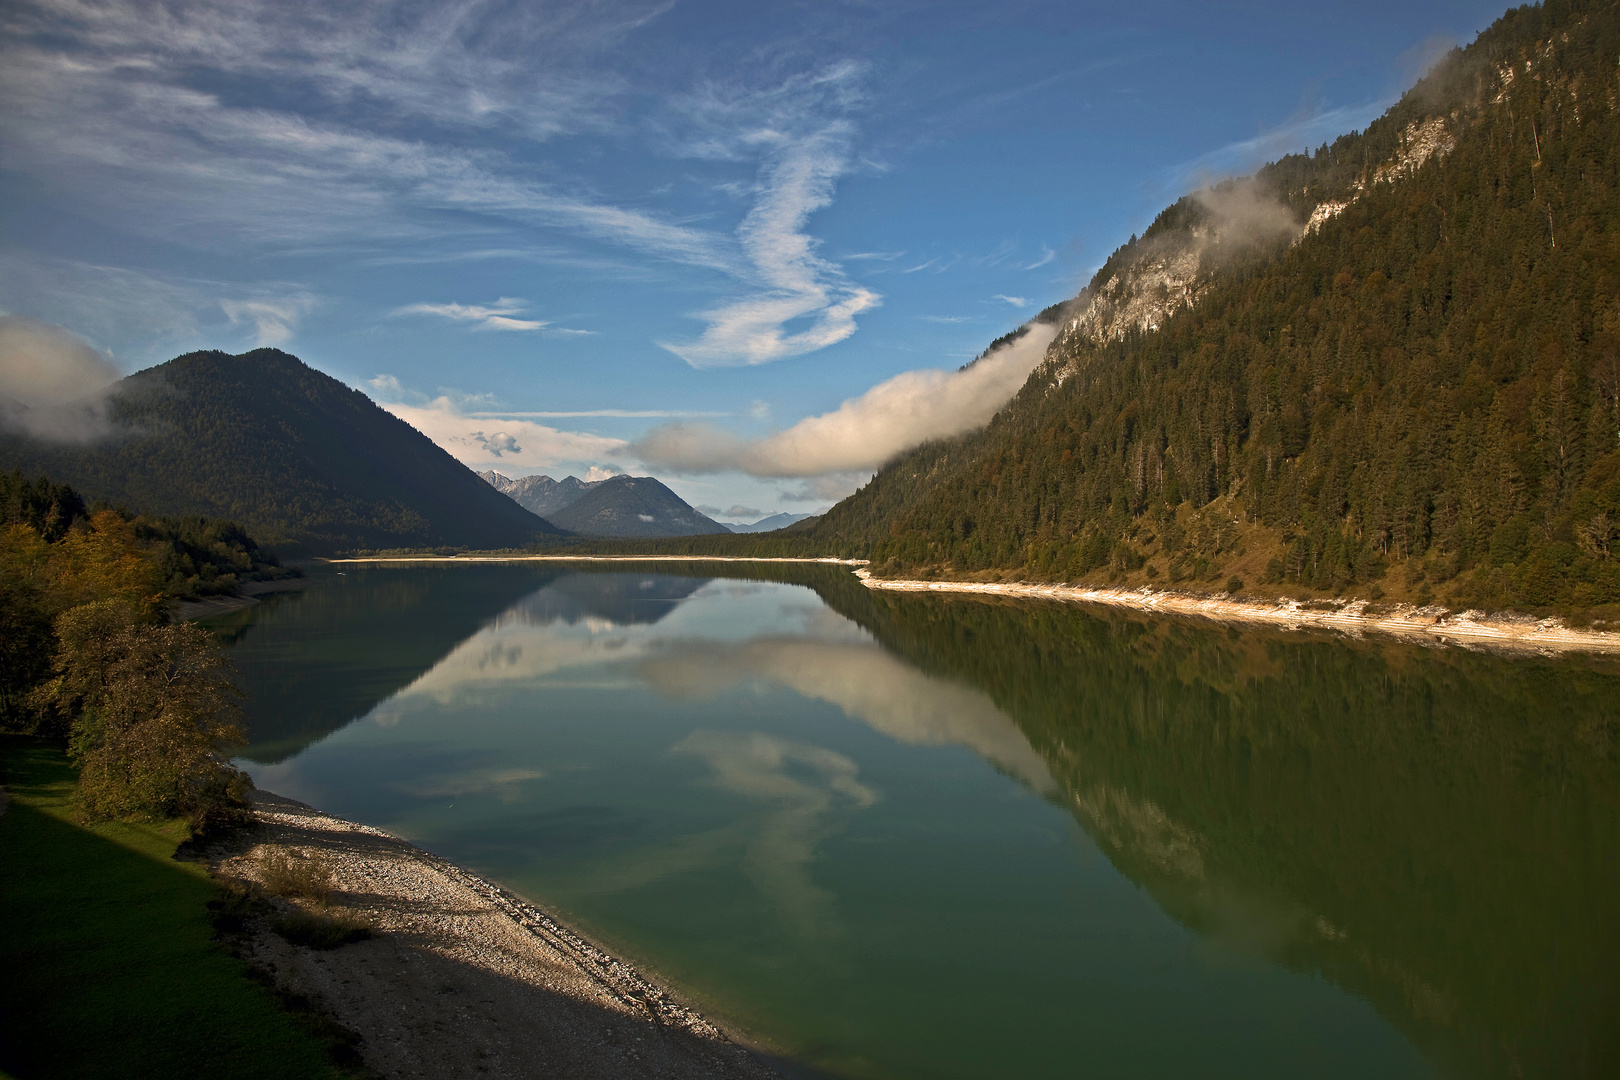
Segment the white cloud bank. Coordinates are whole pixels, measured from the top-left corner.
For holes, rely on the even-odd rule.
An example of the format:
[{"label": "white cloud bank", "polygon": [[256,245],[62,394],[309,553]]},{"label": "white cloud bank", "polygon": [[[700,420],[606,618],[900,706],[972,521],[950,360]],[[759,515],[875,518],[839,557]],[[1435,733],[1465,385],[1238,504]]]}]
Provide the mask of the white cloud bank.
[{"label": "white cloud bank", "polygon": [[[416,428],[464,464],[477,469],[500,468],[517,473],[563,465],[589,464],[591,473],[613,474],[597,465],[623,455],[627,445],[624,440],[577,432],[568,432],[528,420],[468,414],[463,403],[446,394],[412,404],[398,401],[379,401],[378,405]],[[401,386],[394,376],[381,375],[369,381],[372,389],[387,397],[401,396]]]},{"label": "white cloud bank", "polygon": [[[960,371],[922,370],[900,373],[826,414],[807,418],[761,439],[743,439],[705,423],[670,424],[656,428],[629,447],[645,463],[687,473],[739,471],[761,478],[814,478],[871,472],[898,454],[927,440],[952,436],[984,425],[1020,389],[1056,334],[1053,326],[1035,325],[1021,337]],[[808,497],[830,497],[819,492]]]},{"label": "white cloud bank", "polygon": [[74,442],[90,441],[110,433],[106,399],[121,373],[89,344],[65,329],[22,316],[0,315],[0,425],[44,440]]}]

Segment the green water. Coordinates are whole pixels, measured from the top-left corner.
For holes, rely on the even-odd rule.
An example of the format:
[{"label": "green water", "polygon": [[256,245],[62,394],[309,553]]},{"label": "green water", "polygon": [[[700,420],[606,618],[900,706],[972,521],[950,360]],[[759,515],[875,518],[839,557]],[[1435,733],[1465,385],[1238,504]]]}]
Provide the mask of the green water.
[{"label": "green water", "polygon": [[1066,606],[873,594],[837,568],[525,565],[320,569],[310,588],[216,623],[244,674],[252,741],[242,760],[262,786],[397,833],[548,905],[656,972],[743,1032],[810,1070],[850,1077],[1600,1077],[1620,1071],[1620,666],[1590,659],[1523,659],[1322,636],[1248,631]]}]

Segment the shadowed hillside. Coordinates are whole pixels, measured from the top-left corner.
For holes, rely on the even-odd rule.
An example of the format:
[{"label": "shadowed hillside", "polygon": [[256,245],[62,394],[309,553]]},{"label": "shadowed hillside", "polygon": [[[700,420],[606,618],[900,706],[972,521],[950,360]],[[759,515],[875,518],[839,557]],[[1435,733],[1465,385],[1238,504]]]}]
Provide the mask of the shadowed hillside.
[{"label": "shadowed hillside", "polygon": [[279,350],[262,349],[236,356],[218,352],[195,352],[124,379],[111,402],[117,436],[86,446],[43,443],[11,432],[0,433],[0,466],[72,484],[86,496],[158,515],[217,517],[235,521],[283,553],[320,553],[349,549],[435,546],[497,548],[520,546],[557,530],[493,489],[423,435],[352,389]]}]

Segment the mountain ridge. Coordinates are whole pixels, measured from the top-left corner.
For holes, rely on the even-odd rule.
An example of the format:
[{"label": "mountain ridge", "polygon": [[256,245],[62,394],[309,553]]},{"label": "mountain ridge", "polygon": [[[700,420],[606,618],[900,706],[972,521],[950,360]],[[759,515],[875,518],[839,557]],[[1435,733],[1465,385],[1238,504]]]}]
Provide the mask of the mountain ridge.
[{"label": "mountain ridge", "polygon": [[11,430],[0,431],[0,465],[73,485],[86,496],[160,515],[198,515],[235,521],[284,555],[322,554],[346,550],[437,546],[495,548],[522,547],[558,530],[489,487],[426,436],[356,391],[277,349],[260,349],[238,355],[209,350],[190,353],[121,379],[107,404],[115,435],[91,444],[48,443]]},{"label": "mountain ridge", "polygon": [[499,491],[566,531],[593,538],[655,538],[728,533],[730,529],[697,511],[656,478],[620,474],[598,481],[584,481],[570,475],[560,482],[544,475],[534,475],[514,480],[492,470],[476,474]]},{"label": "mountain ridge", "polygon": [[780,512],[749,523],[719,522],[730,531],[736,534],[773,532],[812,518],[816,516],[812,514],[795,514]]},{"label": "mountain ridge", "polygon": [[476,474],[496,489],[536,515],[545,518],[580,498],[602,481],[584,481],[570,475],[560,482],[546,475],[534,475],[513,479],[493,470],[487,470]]},{"label": "mountain ridge", "polygon": [[637,477],[621,474],[600,481],[551,517],[553,524],[583,536],[609,538],[669,537],[728,533],[725,527],[698,512],[654,477]]}]

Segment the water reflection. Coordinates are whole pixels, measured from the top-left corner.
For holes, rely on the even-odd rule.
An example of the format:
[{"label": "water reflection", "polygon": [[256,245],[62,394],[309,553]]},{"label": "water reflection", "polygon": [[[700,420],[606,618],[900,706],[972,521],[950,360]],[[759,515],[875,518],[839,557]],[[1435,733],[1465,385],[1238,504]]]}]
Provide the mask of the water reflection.
[{"label": "water reflection", "polygon": [[[1611,661],[1498,658],[1456,650],[1222,627],[1069,607],[871,593],[839,569],[750,568],[749,574],[806,584],[819,595],[724,578],[717,567],[587,572],[368,578],[382,600],[367,624],[355,585],[251,622],[238,648],[256,695],[306,636],[301,686],[386,685],[364,723],[262,776],[407,833],[498,874],[559,896],[784,1039],[834,1046],[815,1060],[858,1075],[1069,1075],[1078,1038],[1098,1076],[1189,1071],[1203,1075],[1396,1074],[1413,1068],[1379,1026],[1321,988],[1323,979],[1370,1003],[1446,1075],[1602,1077],[1620,1070],[1620,802],[1620,673]],[[1154,909],[1148,913],[1074,860],[1076,826]],[[1159,911],[1198,936],[1200,958],[1178,960]],[[423,629],[410,671],[396,649],[403,623]],[[959,946],[989,924],[1000,937],[992,957]],[[344,634],[374,626],[374,671]],[[961,747],[1017,781],[986,786]],[[1045,832],[1060,806],[1071,834]],[[446,642],[441,608],[461,635]]]},{"label": "water reflection", "polygon": [[983,693],[924,673],[870,642],[829,642],[798,639],[758,640],[739,645],[684,642],[659,649],[636,667],[637,674],[657,690],[672,697],[712,698],[753,680],[787,688],[804,697],[836,705],[846,715],[897,741],[915,745],[957,745],[966,746],[1043,794],[1056,791],[1051,776],[1022,733]]},{"label": "water reflection", "polygon": [[552,568],[470,565],[416,569],[407,574],[380,567],[311,568],[309,587],[301,592],[269,595],[261,605],[210,620],[206,624],[231,647],[243,687],[250,690],[244,707],[251,743],[241,753],[246,760],[266,764],[284,761],[369,711],[418,677],[488,621],[563,573]]},{"label": "water reflection", "polygon": [[[704,761],[713,772],[713,784],[761,805],[763,812],[750,830],[742,865],[746,877],[774,903],[784,924],[799,936],[827,936],[837,931],[833,893],[813,883],[809,869],[819,843],[833,833],[840,809],[866,809],[878,800],[878,793],[858,781],[859,767],[849,757],[825,748],[784,740],[762,732],[727,732],[699,730],[672,747],[672,753],[692,755]],[[708,847],[720,836],[711,834],[689,839],[696,848]],[[789,775],[788,768],[802,765],[798,775]]]},{"label": "water reflection", "polygon": [[1050,605],[961,603],[881,595],[849,611],[883,643],[924,670],[978,686],[1015,721],[1063,789],[1076,818],[1122,871],[1151,890],[1165,910],[1210,939],[1299,970],[1320,973],[1372,1000],[1447,1069],[1466,1076],[1600,1076],[1620,1067],[1620,846],[1620,679],[1612,662],[1579,658],[1506,660],[1457,650],[1226,629]]}]

